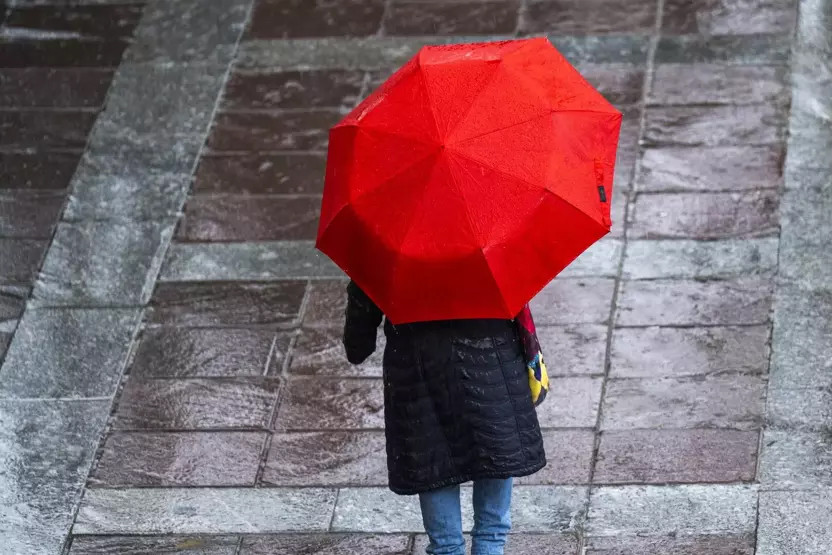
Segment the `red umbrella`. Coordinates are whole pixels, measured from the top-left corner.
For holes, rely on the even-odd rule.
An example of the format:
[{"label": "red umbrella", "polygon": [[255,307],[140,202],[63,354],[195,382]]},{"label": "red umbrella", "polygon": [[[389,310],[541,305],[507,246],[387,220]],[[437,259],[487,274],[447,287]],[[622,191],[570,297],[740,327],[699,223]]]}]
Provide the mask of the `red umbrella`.
[{"label": "red umbrella", "polygon": [[367,293],[394,323],[463,318],[512,318],[538,292],[584,250],[608,232],[614,166],[621,115],[544,38],[490,43],[425,47],[331,131],[324,196],[317,245]]}]

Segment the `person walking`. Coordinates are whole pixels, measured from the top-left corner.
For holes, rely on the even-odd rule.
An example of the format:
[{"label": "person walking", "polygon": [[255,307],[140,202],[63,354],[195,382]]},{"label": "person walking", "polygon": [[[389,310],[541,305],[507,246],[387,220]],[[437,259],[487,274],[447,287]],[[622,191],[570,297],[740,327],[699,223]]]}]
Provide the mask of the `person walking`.
[{"label": "person walking", "polygon": [[[418,494],[424,526],[429,538],[428,555],[465,555],[459,484],[473,481],[473,506],[472,555],[502,555],[511,524],[510,511],[513,478],[533,474],[545,466],[546,460],[530,382],[527,357],[537,376],[546,376],[540,352],[528,353],[538,346],[533,327],[522,323],[532,319],[527,307],[519,319],[474,319],[433,321],[396,325],[385,320],[386,345],[383,361],[385,427],[389,487],[395,493],[405,495]],[[349,363],[360,364],[375,351],[377,331],[385,315],[355,283],[350,281],[343,341]],[[548,384],[545,380],[537,389],[537,400],[542,402]]]}]

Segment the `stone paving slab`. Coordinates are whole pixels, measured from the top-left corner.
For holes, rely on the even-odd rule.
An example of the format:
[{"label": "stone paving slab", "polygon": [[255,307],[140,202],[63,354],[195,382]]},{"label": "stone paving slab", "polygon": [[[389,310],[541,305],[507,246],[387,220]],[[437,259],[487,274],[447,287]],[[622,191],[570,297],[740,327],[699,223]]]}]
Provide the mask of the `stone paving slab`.
[{"label": "stone paving slab", "polygon": [[589,483],[591,470],[593,466],[593,456],[595,437],[593,430],[544,430],[542,434],[548,464],[538,472],[532,475],[515,479],[515,483],[522,485],[550,485],[583,484]]},{"label": "stone paving slab", "polygon": [[623,276],[630,279],[692,278],[707,279],[746,276],[753,274],[770,274],[777,269],[778,259],[778,239],[774,237],[754,239],[733,239],[703,242],[695,240],[628,240],[626,257],[624,261]]},{"label": "stone paving slab", "polygon": [[164,486],[254,486],[266,434],[254,432],[184,432],[162,433],[131,432],[111,434],[106,440],[103,451],[88,484],[93,487]]},{"label": "stone paving slab", "polygon": [[628,430],[605,432],[601,435],[600,445],[595,464],[594,482],[604,484],[629,483],[694,483],[749,482],[755,477],[757,447],[759,442],[759,433],[754,431],[714,430],[699,429],[695,430]]},{"label": "stone paving slab", "polygon": [[336,489],[225,488],[107,489],[87,489],[72,531],[75,535],[145,534],[172,534],[271,533],[293,531],[324,531],[328,529],[336,499]]},{"label": "stone paving slab", "polygon": [[314,535],[306,534],[289,534],[266,536],[244,536],[242,539],[240,555],[295,555],[301,553],[307,553],[319,555],[363,555],[368,554],[403,555],[411,555],[410,547],[411,539],[408,535],[394,534],[338,534],[331,533]]},{"label": "stone paving slab", "polygon": [[176,553],[184,555],[235,555],[239,541],[238,537],[230,536],[189,536],[153,537],[117,536],[76,536],[72,541],[70,555],[149,555],[161,553]]},{"label": "stone paving slab", "polygon": [[[423,530],[418,498],[414,496],[399,496],[384,488],[346,488],[340,490],[332,527],[334,531],[352,531],[375,530],[386,533],[403,532],[418,532]],[[517,486],[513,493],[512,515],[513,531],[518,532],[565,532],[574,530],[582,520],[586,501],[586,488],[567,486]],[[471,508],[471,488],[462,487],[463,526],[466,531],[471,529],[473,522]]]},{"label": "stone paving slab", "polygon": [[127,359],[130,343],[136,332],[140,317],[139,311],[132,309],[43,309],[27,311],[21,320],[0,372],[0,398],[63,398],[108,397],[114,394]]},{"label": "stone paving slab", "polygon": [[759,476],[762,489],[796,489],[813,490],[820,487],[832,487],[832,430],[825,428],[818,432],[787,430],[766,430],[763,436]]},{"label": "stone paving slab", "polygon": [[290,377],[282,396],[277,418],[277,428],[283,430],[310,430],[384,429],[383,404],[383,382],[378,379],[334,379],[323,381],[316,378]]},{"label": "stone paving slab", "polygon": [[562,326],[541,326],[537,328],[538,337],[546,355],[547,363],[547,371],[550,376],[603,375],[606,352],[606,346],[607,326],[592,324],[579,324]]},{"label": "stone paving slab", "polygon": [[68,221],[81,220],[171,220],[177,217],[186,198],[190,185],[190,179],[182,175],[169,175],[149,177],[114,175],[98,175],[86,177],[82,175],[76,177],[63,218]]},{"label": "stone paving slab", "polygon": [[101,429],[105,423],[109,401],[20,401],[0,400],[0,531],[6,552],[24,555],[42,555],[46,552],[59,553],[72,523],[75,508],[85,481],[88,467],[93,458]]},{"label": "stone paving slab", "polygon": [[788,64],[790,55],[790,37],[781,34],[760,34],[712,36],[692,34],[677,36],[662,36],[659,40],[654,58],[657,64],[674,63],[709,63],[714,62],[744,65]]},{"label": "stone paving slab", "polygon": [[827,429],[832,429],[832,388],[828,387],[815,388],[783,389],[776,387],[770,387],[767,396],[767,422],[770,427],[775,429],[802,430],[821,432]]},{"label": "stone paving slab", "polygon": [[619,538],[630,536],[683,536],[754,533],[756,525],[757,492],[755,487],[742,485],[680,485],[676,486],[624,486],[593,489],[590,499],[587,527],[588,536],[607,536]]},{"label": "stone paving slab", "polygon": [[639,555],[644,554],[679,555],[755,555],[755,543],[754,538],[751,534],[743,535],[720,534],[716,535],[687,537],[631,538],[622,539],[618,537],[608,538],[602,537],[590,538],[584,552],[585,555]]},{"label": "stone paving slab", "polygon": [[827,553],[832,541],[832,531],[828,525],[829,520],[832,515],[832,490],[827,487],[819,487],[811,491],[800,492],[778,491],[760,493],[760,528],[757,539],[757,555],[822,555]]},{"label": "stone paving slab", "polygon": [[[506,546],[506,552],[515,555],[576,555],[580,553],[576,536],[569,534],[523,533],[509,534]],[[417,535],[414,542],[413,555],[421,555],[425,553],[429,542],[426,535]],[[470,554],[470,541],[466,539],[468,549]]]},{"label": "stone paving slab", "polygon": [[617,430],[639,428],[723,428],[741,430],[755,430],[761,427],[764,409],[765,383],[761,377],[745,375],[711,375],[677,378],[613,379],[608,382],[604,398],[602,428],[606,430]]},{"label": "stone paving slab", "polygon": [[158,222],[133,222],[129,223],[92,221],[72,223],[66,222],[59,224],[33,292],[35,306],[140,306],[148,301],[162,261],[164,247],[170,239],[175,223],[169,220]]},{"label": "stone paving slab", "polygon": [[550,377],[550,388],[546,401],[538,407],[538,417],[542,428],[567,428],[576,427],[589,428],[595,426],[602,393],[603,381],[600,377],[554,377]]},{"label": "stone paving slab", "polygon": [[733,66],[725,64],[658,64],[653,75],[654,82],[647,100],[649,104],[664,105],[709,104],[727,104],[736,105],[762,103],[770,103],[781,105],[788,100],[787,72],[784,66]]},{"label": "stone paving slab", "polygon": [[730,373],[766,374],[768,370],[770,350],[769,345],[770,328],[767,324],[762,326],[681,328],[665,327],[633,328],[619,328],[614,330],[611,347],[610,377],[620,378],[675,377]]}]

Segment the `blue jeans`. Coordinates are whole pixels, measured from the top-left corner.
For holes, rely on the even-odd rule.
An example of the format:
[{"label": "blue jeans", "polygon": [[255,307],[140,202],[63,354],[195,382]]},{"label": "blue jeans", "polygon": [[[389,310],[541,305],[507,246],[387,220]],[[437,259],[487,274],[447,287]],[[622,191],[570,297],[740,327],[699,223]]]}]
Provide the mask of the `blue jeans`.
[{"label": "blue jeans", "polygon": [[[474,525],[472,532],[472,555],[503,555],[506,538],[511,526],[510,513],[512,478],[506,479],[487,479],[474,481],[473,493]],[[420,503],[424,525],[429,538],[428,555],[465,555],[465,540],[463,536],[460,502],[460,487],[457,485],[420,494]]]}]

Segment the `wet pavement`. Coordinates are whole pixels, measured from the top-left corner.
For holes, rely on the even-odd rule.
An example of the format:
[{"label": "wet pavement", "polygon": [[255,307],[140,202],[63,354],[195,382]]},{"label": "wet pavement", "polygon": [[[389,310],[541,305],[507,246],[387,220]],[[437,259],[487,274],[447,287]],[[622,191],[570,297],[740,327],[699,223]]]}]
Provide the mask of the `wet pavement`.
[{"label": "wet pavement", "polygon": [[313,250],[329,127],[424,44],[545,34],[624,115],[613,200],[614,230],[536,297],[533,306],[551,366],[551,394],[539,412],[550,464],[516,487],[510,554],[820,555],[832,551],[832,392],[832,305],[829,213],[832,209],[831,1],[703,0],[353,0],[341,2],[294,0],[4,1],[0,41],[0,530],[5,552],[17,554],[408,554],[425,552],[417,503],[386,491],[380,356],[352,368],[340,352],[345,276]]}]

